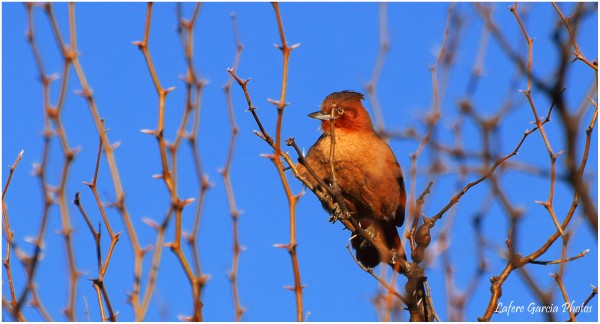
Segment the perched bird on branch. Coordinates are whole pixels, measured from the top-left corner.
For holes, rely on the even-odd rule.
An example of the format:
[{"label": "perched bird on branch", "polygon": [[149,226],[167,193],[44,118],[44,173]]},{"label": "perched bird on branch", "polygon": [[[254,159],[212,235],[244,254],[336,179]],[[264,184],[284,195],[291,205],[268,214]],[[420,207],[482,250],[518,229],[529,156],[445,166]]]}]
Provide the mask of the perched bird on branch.
[{"label": "perched bird on branch", "polygon": [[[305,158],[306,164],[319,181],[318,182],[302,164],[298,166],[299,173],[312,184],[318,188],[320,183],[333,188],[337,187],[350,216],[370,235],[375,245],[371,244],[355,230],[351,238],[352,247],[356,250],[356,257],[364,266],[372,268],[381,263],[383,255],[393,255],[404,258],[404,254],[397,229],[404,223],[406,195],[403,174],[394,154],[386,141],[375,132],[369,115],[361,103],[365,95],[352,91],[343,91],[330,94],[323,101],[320,111],[307,115],[322,121],[320,127],[322,134],[315,144],[310,148]],[[333,153],[333,173],[330,158],[332,151],[332,133],[334,138]],[[332,210],[323,204],[324,208],[332,215]]]}]

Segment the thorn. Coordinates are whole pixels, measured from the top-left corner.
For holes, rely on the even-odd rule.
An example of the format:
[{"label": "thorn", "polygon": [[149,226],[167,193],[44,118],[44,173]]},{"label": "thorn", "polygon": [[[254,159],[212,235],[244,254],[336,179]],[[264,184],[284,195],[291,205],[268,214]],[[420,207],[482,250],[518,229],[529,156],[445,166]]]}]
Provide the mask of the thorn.
[{"label": "thorn", "polygon": [[179,321],[186,322],[190,322],[194,319],[192,317],[183,315],[178,315],[178,317],[177,317]]},{"label": "thorn", "polygon": [[152,175],[152,178],[157,179],[162,179],[163,177],[163,175],[161,174],[156,174]]},{"label": "thorn", "polygon": [[256,130],[253,130],[253,134],[259,137],[264,140],[266,140],[265,136],[263,134]]},{"label": "thorn", "polygon": [[274,244],[272,245],[276,248],[288,249],[289,245],[287,244]]},{"label": "thorn", "polygon": [[191,197],[193,198],[189,198],[185,200],[182,202],[183,206],[186,206],[192,204],[195,200],[195,198]]},{"label": "thorn", "polygon": [[156,131],[154,130],[147,129],[143,129],[139,131],[142,132],[142,133],[155,136],[156,135]]},{"label": "thorn", "polygon": [[204,283],[211,279],[212,277],[208,274],[201,276],[199,279],[200,282]]},{"label": "thorn", "polygon": [[141,250],[142,257],[145,253],[146,253],[152,250],[153,250],[154,246],[153,248],[153,245],[149,245],[147,246]]},{"label": "thorn", "polygon": [[119,146],[120,148],[121,142],[122,141],[116,141],[115,143],[111,144],[111,148],[114,150],[118,148]]},{"label": "thorn", "polygon": [[26,236],[24,239],[25,242],[30,243],[34,245],[37,245],[37,241],[35,237],[31,236]]},{"label": "thorn", "polygon": [[143,218],[142,221],[143,222],[153,228],[157,230],[158,230],[160,226],[155,222],[152,220],[148,218]]},{"label": "thorn", "polygon": [[74,156],[78,154],[78,153],[82,151],[82,148],[78,146],[74,148],[71,151],[72,155]]},{"label": "thorn", "polygon": [[295,290],[293,286],[291,286],[285,285],[287,286],[283,286],[283,288],[288,290],[293,291]]},{"label": "thorn", "polygon": [[52,82],[59,79],[60,78],[58,73],[54,73],[50,75],[47,78],[48,82]]},{"label": "thorn", "polygon": [[268,98],[267,101],[272,104],[276,106],[278,108],[283,108],[289,105],[288,103],[283,103],[283,105],[280,101],[271,99]]},{"label": "thorn", "polygon": [[178,75],[177,78],[182,81],[184,81],[184,82],[188,80],[188,77],[184,75]]}]

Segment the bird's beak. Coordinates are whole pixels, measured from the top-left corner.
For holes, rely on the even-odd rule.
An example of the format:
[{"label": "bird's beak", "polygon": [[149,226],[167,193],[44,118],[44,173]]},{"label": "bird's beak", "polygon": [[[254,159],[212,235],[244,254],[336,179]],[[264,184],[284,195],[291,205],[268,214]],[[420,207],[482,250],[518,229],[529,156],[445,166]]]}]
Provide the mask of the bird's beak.
[{"label": "bird's beak", "polygon": [[308,117],[315,118],[315,119],[327,121],[333,119],[330,117],[332,116],[321,111],[318,111],[308,114]]}]

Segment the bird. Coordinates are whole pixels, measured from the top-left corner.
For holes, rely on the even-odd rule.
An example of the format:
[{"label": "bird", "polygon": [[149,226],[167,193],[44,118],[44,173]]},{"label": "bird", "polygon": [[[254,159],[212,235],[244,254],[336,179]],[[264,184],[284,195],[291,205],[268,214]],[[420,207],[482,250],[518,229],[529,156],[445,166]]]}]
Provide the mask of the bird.
[{"label": "bird", "polygon": [[[373,268],[383,261],[381,248],[386,248],[396,256],[400,256],[405,258],[397,228],[403,225],[405,217],[406,194],[402,169],[388,143],[375,131],[369,114],[363,105],[364,95],[358,92],[345,90],[338,92],[334,92],[325,97],[319,111],[311,113],[307,116],[321,121],[320,129],[322,133],[314,145],[310,147],[304,159],[307,167],[299,163],[297,169],[300,175],[316,188],[322,185],[332,186],[334,178],[344,203],[350,215],[373,239],[377,246],[371,244],[355,230],[350,237],[351,244],[356,253],[356,258],[364,267]],[[335,139],[332,174],[330,159],[332,132]],[[326,204],[322,204],[324,209],[332,214]],[[333,119],[333,132],[330,131]],[[314,178],[313,173],[319,181]]]}]

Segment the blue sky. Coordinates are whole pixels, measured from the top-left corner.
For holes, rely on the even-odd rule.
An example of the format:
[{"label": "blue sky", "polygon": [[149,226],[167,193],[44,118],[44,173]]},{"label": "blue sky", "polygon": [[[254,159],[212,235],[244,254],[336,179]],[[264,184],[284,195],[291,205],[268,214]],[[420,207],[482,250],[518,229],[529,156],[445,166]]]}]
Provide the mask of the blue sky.
[{"label": "blue sky", "polygon": [[[249,91],[266,128],[274,135],[276,109],[266,99],[279,97],[281,78],[281,53],[272,45],[280,42],[273,10],[269,3],[207,3],[202,6],[195,31],[195,67],[208,84],[203,92],[199,144],[203,167],[215,187],[208,192],[198,243],[203,270],[211,276],[203,294],[205,320],[230,322],[234,317],[229,281],[226,275],[231,263],[231,223],[223,181],[218,170],[224,166],[230,137],[223,86],[227,81],[235,50],[230,14],[236,12],[244,49],[237,75],[251,79]],[[141,219],[162,220],[170,202],[163,182],[150,177],[161,170],[156,140],[138,131],[156,127],[158,100],[141,53],[131,42],[142,39],[146,14],[146,3],[83,3],[76,6],[79,57],[112,140],[120,142],[116,156],[130,212],[142,246],[154,244],[155,233]],[[301,148],[308,149],[318,136],[318,123],[306,117],[331,92],[349,89],[363,92],[377,58],[379,35],[377,3],[284,3],[280,5],[288,44],[301,44],[291,55],[283,138],[294,137]],[[240,240],[246,249],[240,257],[239,278],[240,301],[247,310],[244,321],[294,321],[294,295],[281,287],[294,284],[288,253],[272,245],[289,241],[287,203],[273,163],[259,156],[272,150],[251,132],[258,127],[247,110],[242,91],[235,85],[232,90],[236,121],[240,129],[231,174],[238,208],[244,211],[240,221]],[[27,24],[25,5],[18,3],[2,3],[2,184],[7,180],[8,168],[22,149],[25,153],[5,199],[16,244],[29,253],[32,249],[26,238],[35,236],[42,209],[38,178],[31,176],[32,164],[41,161],[43,125],[41,87],[31,51],[25,39]],[[372,299],[378,283],[356,265],[345,249],[349,235],[339,223],[330,224],[317,199],[308,191],[297,206],[298,252],[304,292],[304,310],[311,321],[377,321]],[[388,5],[390,50],[377,90],[388,130],[404,130],[411,126],[424,133],[422,119],[433,103],[430,68],[442,43],[448,8],[448,3],[396,3]],[[149,48],[162,85],[177,87],[167,98],[165,136],[173,140],[184,105],[185,86],[179,78],[186,70],[176,29],[175,3],[157,3],[154,8]],[[80,183],[92,179],[98,139],[86,102],[72,93],[81,87],[73,71],[62,118],[71,147],[81,147],[68,178],[67,196],[70,201],[79,190],[94,223],[101,220],[88,187]],[[464,18],[459,45],[441,106],[442,114],[436,139],[451,146],[454,140],[450,127],[458,117],[457,104],[465,95],[483,24],[470,3],[456,3],[455,12]],[[510,169],[501,180],[510,201],[524,210],[519,248],[524,255],[538,248],[554,230],[546,210],[533,202],[548,198],[549,183],[545,178]],[[37,281],[41,299],[55,320],[65,320],[60,311],[67,304],[67,269],[58,208],[53,206]],[[450,251],[455,269],[457,289],[464,291],[475,270],[475,238],[470,222],[492,187],[484,182],[466,194],[454,210]],[[176,257],[165,248],[154,296],[146,320],[174,320],[191,312],[191,291]],[[590,294],[590,284],[597,286],[598,270],[597,237],[578,212],[569,227],[575,233],[568,250],[570,256],[590,248],[588,256],[568,264],[564,280],[572,300],[580,303]],[[472,100],[476,110],[485,117],[494,114],[503,105],[516,69],[492,37],[484,62],[484,75]],[[489,277],[499,274],[506,262],[496,251],[504,249],[509,224],[503,210],[495,200],[484,221],[484,233],[495,249],[486,249],[489,268],[466,307],[466,320],[472,321],[481,316],[489,298]],[[99,310],[89,278],[96,276],[93,240],[74,204],[69,206],[78,269],[85,273],[78,282],[76,318],[86,320],[86,304],[91,320],[99,320]],[[549,80],[557,58],[551,35],[557,15],[550,3],[520,4],[519,10],[530,10],[525,23],[534,42],[534,72]],[[117,246],[105,281],[120,320],[132,320],[132,311],[125,298],[132,285],[131,250],[125,232]],[[456,162],[445,156],[451,172],[442,175],[418,174],[416,187],[419,194],[431,179],[436,181],[423,209],[428,217],[438,212],[466,182],[457,181]],[[496,148],[499,155],[509,154],[534,119],[522,94],[511,91],[517,103],[497,131]],[[44,13],[37,7],[34,14],[37,37],[47,73],[60,73],[62,63]],[[594,80],[592,70],[576,61],[569,77],[566,98],[576,110]],[[494,18],[514,48],[525,54],[522,35],[507,2],[494,5]],[[550,165],[542,139],[537,132],[528,138],[514,161],[548,170]],[[442,263],[440,257],[426,269],[436,308],[442,319],[448,319]],[[197,187],[188,144],[181,146],[179,194],[184,198],[196,196]],[[516,272],[505,283],[501,302],[527,305],[537,302]],[[582,51],[590,60],[597,59],[597,16],[585,18],[577,37]],[[410,171],[410,154],[417,149],[417,141],[395,138],[389,142],[406,174]],[[595,129],[586,175],[597,205],[597,133]],[[558,181],[555,205],[559,219],[563,219],[573,196],[569,184]],[[63,161],[58,142],[54,139],[48,169],[49,182],[57,185]],[[100,169],[99,194],[106,203],[115,199],[105,159]],[[481,136],[473,122],[465,123],[464,146],[472,151],[481,149]],[[546,127],[555,152],[565,149],[558,115]],[[557,266],[526,266],[545,289],[553,285],[548,273],[559,271]],[[542,314],[495,315],[494,320],[519,321],[544,320]],[[67,5],[55,4],[55,11],[64,36],[68,35]],[[550,105],[546,97],[533,91],[540,115],[545,115]],[[25,277],[13,254],[15,279],[19,292]],[[594,298],[592,313],[579,315],[580,320],[597,321],[599,304]],[[116,210],[108,210],[114,230],[125,231]],[[560,242],[540,259],[549,260],[560,258]],[[193,208],[184,215],[184,228],[191,229]],[[419,166],[429,165],[431,154],[427,149],[419,160]],[[29,307],[24,311],[28,320],[40,320],[40,316]],[[300,183],[290,176],[294,194],[303,191]],[[56,102],[59,82],[51,86],[51,102]],[[446,217],[433,230],[433,240],[445,225]],[[573,10],[572,3],[559,4],[566,14]],[[185,16],[190,17],[194,4],[184,4]],[[559,174],[564,173],[564,160],[558,159]],[[9,298],[8,286],[3,283],[3,297]],[[554,304],[564,303],[557,290]],[[584,116],[586,126],[591,116],[591,108]],[[174,237],[171,223],[166,240]],[[471,160],[468,165],[479,168],[480,162]],[[145,258],[144,277],[147,273],[149,256]],[[521,78],[517,89],[527,86]],[[559,321],[568,318],[559,312]],[[372,112],[368,99],[364,105]]]}]

